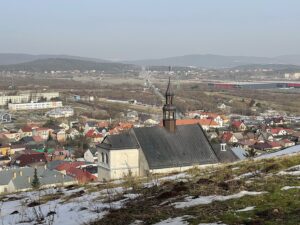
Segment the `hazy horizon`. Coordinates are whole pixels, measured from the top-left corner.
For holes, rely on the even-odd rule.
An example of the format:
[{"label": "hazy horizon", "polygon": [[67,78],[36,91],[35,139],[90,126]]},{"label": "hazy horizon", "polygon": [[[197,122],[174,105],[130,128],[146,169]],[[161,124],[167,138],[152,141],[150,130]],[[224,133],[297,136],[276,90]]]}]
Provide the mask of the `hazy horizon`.
[{"label": "hazy horizon", "polygon": [[247,1],[229,0],[225,1],[217,0],[188,0],[184,1],[176,0],[146,0],[142,1],[134,0],[123,1],[119,0],[103,1],[91,0],[87,1],[71,0],[30,0],[24,1],[13,0],[2,2],[3,11],[0,16],[0,24],[2,29],[0,37],[0,53],[48,54],[59,54],[113,60],[129,60],[150,59],[199,54],[210,54],[230,56],[241,56],[274,57],[284,55],[300,55],[300,33],[297,29],[300,19],[300,2],[293,0],[282,1],[278,0],[257,0]]}]

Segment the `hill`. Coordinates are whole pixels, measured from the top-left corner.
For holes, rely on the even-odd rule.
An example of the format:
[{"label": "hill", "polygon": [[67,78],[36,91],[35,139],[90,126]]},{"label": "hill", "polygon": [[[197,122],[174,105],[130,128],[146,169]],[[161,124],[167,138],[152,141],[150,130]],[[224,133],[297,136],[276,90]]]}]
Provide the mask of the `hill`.
[{"label": "hill", "polygon": [[265,57],[259,57],[237,56],[227,56],[207,54],[205,55],[189,55],[156,59],[151,59],[131,61],[126,62],[138,65],[147,66],[173,66],[188,67],[190,66],[208,68],[229,68],[243,65],[256,64],[291,64],[300,65],[300,56],[294,55],[296,56],[283,56],[271,58]]},{"label": "hill", "polygon": [[140,69],[136,66],[127,64],[106,62],[104,63],[74,59],[52,58],[47,59],[40,59],[30,62],[22,63],[18,64],[4,65],[0,65],[0,71],[24,71],[33,72],[56,71],[63,71],[78,70],[82,71],[91,70],[103,71],[109,73],[120,73],[124,71],[132,70],[136,70]]},{"label": "hill", "polygon": [[254,160],[247,160],[232,164],[225,164],[213,167],[195,168],[183,173],[160,175],[153,175],[146,178],[136,178],[128,176],[121,180],[103,183],[97,182],[82,186],[70,186],[62,188],[52,188],[36,191],[31,191],[0,196],[1,203],[0,220],[4,224],[24,224],[31,225],[36,224],[71,225],[79,224],[104,225],[153,224],[157,225],[218,224],[235,225],[239,224],[254,225],[276,225],[280,224],[293,225],[300,223],[300,178],[300,154],[285,157]]},{"label": "hill", "polygon": [[24,63],[42,59],[58,58],[63,59],[73,59],[86,61],[101,62],[108,62],[110,61],[100,59],[83,57],[66,55],[35,55],[27,54],[7,53],[0,53],[0,65],[7,65]]}]

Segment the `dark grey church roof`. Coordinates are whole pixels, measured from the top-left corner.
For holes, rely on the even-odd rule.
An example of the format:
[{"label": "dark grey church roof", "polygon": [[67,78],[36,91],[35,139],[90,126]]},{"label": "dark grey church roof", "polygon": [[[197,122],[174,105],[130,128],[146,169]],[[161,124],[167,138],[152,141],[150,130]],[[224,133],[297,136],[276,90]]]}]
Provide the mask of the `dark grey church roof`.
[{"label": "dark grey church roof", "polygon": [[214,152],[202,128],[198,125],[183,125],[181,126],[177,126],[175,133],[170,133],[163,127],[154,127],[134,128],[133,130],[139,144],[144,153],[150,169],[170,168],[174,167],[189,166],[203,164],[209,164],[216,163],[219,161]]},{"label": "dark grey church roof", "polygon": [[212,145],[215,152],[220,162],[226,163],[233,162],[239,160],[239,159],[234,153],[228,145],[226,145],[226,151],[221,151],[221,145],[219,144],[215,144],[213,145]]},{"label": "dark grey church roof", "polygon": [[126,149],[132,149],[137,148],[139,147],[134,137],[131,133],[127,132],[116,135],[112,135],[106,136],[102,143],[96,146],[106,149],[110,149],[115,150],[121,149],[119,150]]}]

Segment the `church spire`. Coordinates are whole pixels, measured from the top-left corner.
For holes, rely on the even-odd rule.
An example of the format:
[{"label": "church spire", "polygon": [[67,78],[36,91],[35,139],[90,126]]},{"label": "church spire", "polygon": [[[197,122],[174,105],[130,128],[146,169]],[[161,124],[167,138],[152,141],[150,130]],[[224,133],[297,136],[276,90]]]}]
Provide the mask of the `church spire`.
[{"label": "church spire", "polygon": [[169,80],[167,88],[165,93],[165,97],[166,101],[164,106],[163,107],[163,126],[170,132],[175,132],[176,130],[176,108],[173,104],[174,92],[172,91],[170,78],[169,76]]}]

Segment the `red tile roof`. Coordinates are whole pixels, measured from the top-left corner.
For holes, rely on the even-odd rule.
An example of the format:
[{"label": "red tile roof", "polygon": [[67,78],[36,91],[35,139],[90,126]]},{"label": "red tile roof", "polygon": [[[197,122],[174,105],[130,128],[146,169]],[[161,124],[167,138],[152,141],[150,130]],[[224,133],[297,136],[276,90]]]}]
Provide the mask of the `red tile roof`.
[{"label": "red tile roof", "polygon": [[232,124],[233,127],[238,128],[242,125],[240,124],[243,124],[243,122],[241,121],[233,121]]},{"label": "red tile roof", "polygon": [[229,132],[224,132],[221,139],[226,142],[229,142],[233,135],[233,133]]},{"label": "red tile roof", "polygon": [[88,131],[85,135],[86,137],[91,138],[99,138],[104,136],[100,133],[92,129]]},{"label": "red tile roof", "polygon": [[23,167],[23,166],[27,166],[36,163],[47,163],[46,155],[43,153],[36,152],[30,151],[26,151],[25,153],[18,156],[13,160],[17,165]]},{"label": "red tile roof", "polygon": [[90,173],[81,169],[77,168],[70,168],[70,169],[66,171],[67,175],[71,176],[77,179],[79,183],[86,183],[91,182],[97,180],[97,177]]},{"label": "red tile roof", "polygon": [[218,126],[218,122],[217,124],[214,120],[210,119],[179,119],[181,120],[176,120],[176,125],[186,125],[199,124],[203,126]]},{"label": "red tile roof", "polygon": [[69,170],[71,168],[75,168],[82,165],[85,165],[85,162],[75,161],[77,162],[66,162],[59,165],[54,169],[61,171],[64,170],[68,171],[66,170]]},{"label": "red tile roof", "polygon": [[21,128],[22,132],[32,132],[32,127],[27,125]]}]

